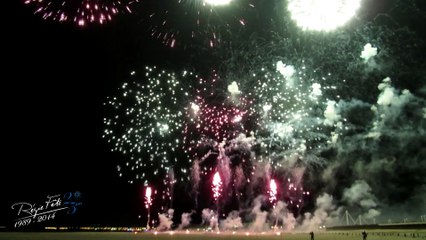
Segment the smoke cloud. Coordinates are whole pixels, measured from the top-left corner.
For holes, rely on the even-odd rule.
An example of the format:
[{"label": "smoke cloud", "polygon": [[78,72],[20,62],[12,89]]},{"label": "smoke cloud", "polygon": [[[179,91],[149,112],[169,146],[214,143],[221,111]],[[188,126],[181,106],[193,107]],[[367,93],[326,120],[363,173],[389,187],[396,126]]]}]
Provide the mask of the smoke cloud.
[{"label": "smoke cloud", "polygon": [[268,229],[268,225],[266,221],[268,213],[266,211],[262,211],[261,208],[262,203],[264,200],[264,196],[259,196],[255,198],[253,203],[253,207],[251,211],[252,217],[255,219],[251,223],[249,227],[250,230],[256,232],[260,232],[264,231]]},{"label": "smoke cloud", "polygon": [[191,221],[191,216],[193,213],[194,212],[189,213],[185,212],[183,214],[182,212],[181,219],[181,223],[178,227],[178,229],[184,229],[190,225]]},{"label": "smoke cloud", "polygon": [[172,218],[173,218],[174,209],[169,209],[167,213],[165,213],[159,214],[159,226],[157,227],[158,231],[163,231],[170,230],[173,224]]},{"label": "smoke cloud", "polygon": [[231,211],[228,215],[226,219],[222,221],[221,222],[220,227],[221,225],[221,230],[226,230],[224,231],[231,230],[238,230],[243,228],[242,220],[240,216],[238,211]]},{"label": "smoke cloud", "polygon": [[367,43],[364,47],[363,52],[362,50],[360,57],[365,61],[363,62],[368,62],[370,58],[371,58],[377,55],[377,48],[373,47],[372,46],[370,43]]},{"label": "smoke cloud", "polygon": [[210,227],[213,231],[214,230],[218,231],[219,229],[218,221],[218,217],[216,212],[210,209],[203,209],[202,212],[202,225],[206,225]]}]

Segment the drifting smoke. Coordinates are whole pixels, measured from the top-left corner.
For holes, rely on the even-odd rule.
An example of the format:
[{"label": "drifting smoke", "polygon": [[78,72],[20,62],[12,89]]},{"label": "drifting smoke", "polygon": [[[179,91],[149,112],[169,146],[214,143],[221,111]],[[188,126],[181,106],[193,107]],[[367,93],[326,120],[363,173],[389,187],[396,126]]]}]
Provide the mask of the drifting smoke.
[{"label": "drifting smoke", "polygon": [[371,47],[373,46],[369,43],[367,43],[364,47],[363,52],[362,50],[360,57],[365,61],[363,62],[368,62],[371,58],[377,55],[377,48]]},{"label": "drifting smoke", "polygon": [[311,87],[311,92],[309,96],[312,100],[318,100],[318,98],[322,95],[321,86],[319,83],[313,83]]},{"label": "drifting smoke", "polygon": [[199,162],[198,160],[194,160],[191,170],[191,182],[193,183],[192,186],[192,194],[194,195],[195,203],[195,207],[198,207],[198,203],[199,185],[201,179],[200,176],[200,169]]},{"label": "drifting smoke", "polygon": [[264,196],[259,196],[254,199],[253,203],[253,207],[251,211],[252,216],[255,220],[251,222],[249,229],[252,231],[256,232],[260,232],[264,231],[269,228],[268,227],[267,222],[266,223],[268,213],[266,211],[262,211],[261,208]]},{"label": "drifting smoke", "polygon": [[296,71],[294,67],[293,66],[284,64],[282,61],[278,61],[276,65],[276,70],[285,78],[286,82],[286,86],[290,88],[293,88],[295,85],[296,78],[293,77]]},{"label": "drifting smoke", "polygon": [[221,226],[221,230],[237,230],[242,228],[243,226],[241,217],[239,216],[239,212],[237,211],[231,211],[225,220],[221,221],[220,226]]},{"label": "drifting smoke", "polygon": [[242,93],[239,90],[237,83],[234,81],[229,85],[228,86],[228,93],[229,91],[231,95],[236,95]]},{"label": "drifting smoke", "polygon": [[159,214],[159,226],[156,228],[160,231],[166,231],[171,229],[173,224],[172,218],[173,218],[174,209],[169,209],[167,213]]},{"label": "drifting smoke", "polygon": [[279,226],[277,225],[283,226],[284,231],[290,231],[296,228],[297,222],[296,218],[295,218],[293,213],[289,212],[287,208],[287,204],[285,202],[279,201],[278,201],[275,207],[272,212],[272,216],[274,220],[274,226]]},{"label": "drifting smoke", "polygon": [[194,212],[188,213],[184,212],[183,214],[182,212],[181,219],[181,223],[178,227],[179,230],[184,229],[190,225],[191,221],[191,216],[193,213]]},{"label": "drifting smoke", "polygon": [[317,230],[319,226],[326,225],[334,225],[338,223],[340,213],[340,209],[336,209],[336,205],[333,202],[333,197],[326,193],[323,194],[316,199],[316,210],[312,213],[305,213],[304,218],[302,224],[298,228],[304,231],[312,231]]},{"label": "drifting smoke", "polygon": [[[288,37],[288,32],[265,37],[268,41],[260,42],[255,39],[241,48],[232,46],[225,64],[227,73],[220,76],[226,79],[239,79],[221,89],[235,102],[241,96],[247,97],[247,107],[227,109],[220,98],[217,105],[191,103],[190,109],[193,114],[212,113],[211,122],[200,124],[200,139],[196,139],[201,153],[192,159],[191,179],[197,207],[199,193],[209,182],[213,172],[219,172],[223,185],[223,193],[218,199],[217,210],[221,213],[228,201],[237,199],[233,209],[241,209],[239,213],[231,211],[226,219],[221,222],[221,228],[232,229],[240,225],[240,216],[249,223],[252,231],[263,231],[271,225],[282,225],[285,230],[297,229],[305,231],[317,230],[319,226],[341,224],[338,220],[346,210],[367,220],[378,218],[401,218],[400,213],[415,216],[426,211],[426,182],[422,173],[426,171],[426,95],[423,52],[423,44],[410,29],[400,26],[393,20],[391,26],[370,21],[360,26],[352,25],[349,31],[342,28],[330,34],[293,33],[293,37]],[[273,177],[282,188],[277,191],[277,205],[273,208],[263,203],[266,183]],[[219,229],[217,212],[209,209],[202,209],[202,222],[213,229]],[[210,136],[211,123],[222,123],[225,119],[232,134],[219,134],[217,138]],[[254,123],[243,120],[247,108],[253,113]],[[162,223],[171,220],[164,215]],[[226,130],[219,124],[218,132]],[[231,38],[230,45],[239,43]],[[239,53],[237,49],[251,49]]]},{"label": "drifting smoke", "polygon": [[202,225],[206,225],[210,227],[211,229],[215,230],[219,230],[218,219],[217,213],[214,211],[210,209],[203,209],[202,212]]},{"label": "drifting smoke", "polygon": [[357,207],[361,209],[364,213],[362,213],[363,218],[368,220],[373,219],[380,215],[380,211],[374,209],[378,205],[376,197],[372,194],[372,190],[370,186],[366,182],[362,180],[357,180],[351,187],[344,190],[343,194],[343,198],[342,200],[346,202],[348,207]]},{"label": "drifting smoke", "polygon": [[[425,104],[425,100],[414,95],[408,90],[399,90],[392,86],[391,78],[385,78],[378,86],[379,93],[375,104],[371,104],[354,99],[350,102],[340,101],[334,111],[338,112],[345,119],[344,128],[339,129],[340,133],[339,139],[335,141],[336,160],[329,163],[323,174],[324,180],[330,183],[328,189],[338,188],[341,193],[341,198],[347,209],[352,213],[362,217],[368,223],[372,223],[374,218],[382,216],[386,219],[398,218],[398,212],[403,212],[407,214],[416,214],[409,209],[425,212],[425,184],[423,179],[417,175],[418,171],[426,171],[426,166],[423,160],[426,155],[425,147],[426,143],[426,124],[422,111]],[[407,187],[408,182],[417,188]],[[340,179],[339,183],[333,182],[335,178]]]}]

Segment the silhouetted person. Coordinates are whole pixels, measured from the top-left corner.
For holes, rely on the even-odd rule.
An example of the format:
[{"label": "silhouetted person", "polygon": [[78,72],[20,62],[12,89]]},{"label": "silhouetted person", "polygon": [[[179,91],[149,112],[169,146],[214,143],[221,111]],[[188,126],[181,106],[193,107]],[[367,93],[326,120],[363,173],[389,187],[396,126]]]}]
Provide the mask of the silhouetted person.
[{"label": "silhouetted person", "polygon": [[362,232],[362,234],[363,240],[366,240],[367,238],[367,234],[365,230]]},{"label": "silhouetted person", "polygon": [[310,240],[314,240],[314,232],[311,231],[309,234],[310,236]]}]

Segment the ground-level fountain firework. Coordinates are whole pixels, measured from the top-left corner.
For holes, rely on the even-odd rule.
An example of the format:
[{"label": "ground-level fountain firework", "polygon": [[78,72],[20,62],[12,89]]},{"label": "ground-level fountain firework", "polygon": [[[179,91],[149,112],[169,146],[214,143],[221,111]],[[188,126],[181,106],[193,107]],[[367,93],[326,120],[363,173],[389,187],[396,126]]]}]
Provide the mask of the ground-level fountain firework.
[{"label": "ground-level fountain firework", "polygon": [[[121,152],[125,161],[117,166],[119,174],[129,179],[130,183],[143,182],[160,189],[158,199],[164,199],[156,208],[159,215],[159,228],[165,230],[172,228],[173,218],[182,224],[176,228],[183,229],[189,226],[191,217],[199,216],[200,222],[214,230],[228,230],[247,229],[260,232],[270,229],[299,230],[314,230],[320,226],[338,224],[346,211],[355,214],[366,223],[394,218],[398,211],[411,216],[426,211],[426,180],[417,173],[426,171],[426,105],[425,64],[418,52],[425,45],[413,31],[376,19],[355,24],[348,29],[340,29],[330,33],[312,33],[293,29],[290,35],[276,30],[268,42],[255,38],[245,41],[233,39],[229,44],[244,45],[244,51],[231,46],[222,65],[208,74],[200,74],[184,69],[180,73],[151,66],[131,73],[131,81],[124,83],[119,93],[106,101],[107,112],[104,135],[114,151]],[[191,206],[185,206],[181,218],[174,217],[173,204],[175,185],[181,187],[192,200]],[[404,50],[399,49],[402,42],[407,46]]]}]

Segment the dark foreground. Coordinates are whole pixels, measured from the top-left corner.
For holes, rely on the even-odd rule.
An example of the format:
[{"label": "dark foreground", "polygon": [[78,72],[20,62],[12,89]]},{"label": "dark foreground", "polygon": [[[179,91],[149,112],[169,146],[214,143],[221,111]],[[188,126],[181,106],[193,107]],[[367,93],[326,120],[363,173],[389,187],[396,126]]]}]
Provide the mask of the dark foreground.
[{"label": "dark foreground", "polygon": [[[0,232],[0,240],[137,240],[159,240],[174,239],[178,240],[182,239],[205,240],[221,239],[228,240],[258,239],[273,240],[310,240],[309,233],[259,233],[255,234],[246,232],[234,233],[206,233],[166,232],[156,233],[150,232],[63,232]],[[367,240],[391,240],[426,239],[426,230],[418,230],[406,231],[391,230],[387,231],[370,231]],[[344,231],[340,232],[324,232],[315,234],[315,240],[362,240],[361,231]]]}]

